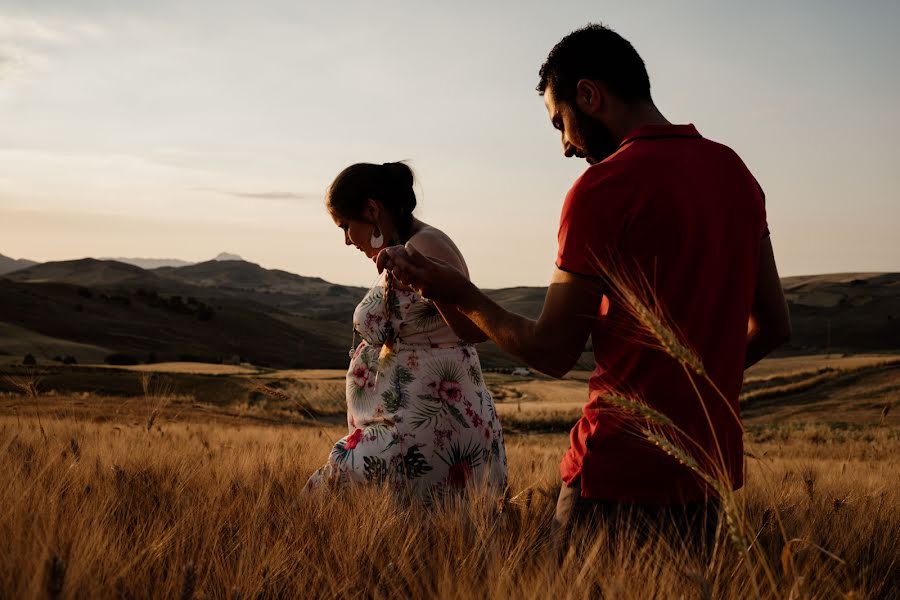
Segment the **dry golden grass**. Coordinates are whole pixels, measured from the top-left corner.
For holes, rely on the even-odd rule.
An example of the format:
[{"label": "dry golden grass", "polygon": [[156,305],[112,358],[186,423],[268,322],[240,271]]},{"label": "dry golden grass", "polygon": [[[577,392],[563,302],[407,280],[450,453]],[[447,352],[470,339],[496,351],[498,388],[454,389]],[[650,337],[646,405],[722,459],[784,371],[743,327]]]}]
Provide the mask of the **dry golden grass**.
[{"label": "dry golden grass", "polygon": [[[603,531],[559,559],[550,547],[547,534],[557,491],[558,461],[567,444],[565,434],[508,435],[512,499],[501,506],[483,496],[429,510],[402,504],[380,489],[355,489],[332,497],[304,497],[299,493],[309,473],[323,462],[340,428],[257,426],[235,418],[215,424],[193,422],[195,416],[161,411],[149,432],[143,419],[96,423],[84,418],[44,416],[44,439],[33,416],[0,416],[0,471],[5,475],[0,494],[0,597],[129,597],[520,598],[657,597],[742,598],[756,596],[739,553],[725,540],[709,563],[659,539],[639,548],[627,534],[607,548]],[[822,426],[758,427],[748,431],[749,484],[740,494],[755,544],[775,572],[775,583],[757,593],[762,597],[892,597],[900,540],[899,432],[889,427],[837,430]]]},{"label": "dry golden grass", "polygon": [[756,364],[746,371],[745,378],[745,383],[751,383],[755,381],[768,378],[815,371],[825,368],[840,369],[854,369],[894,360],[900,358],[897,354],[855,354],[851,355],[835,354],[826,354],[795,356],[766,359]]},{"label": "dry golden grass", "polygon": [[117,366],[102,364],[88,364],[84,366],[99,368],[119,369],[133,371],[155,373],[179,373],[221,375],[256,374],[265,370],[253,366],[218,364],[191,362],[167,362],[136,365]]}]

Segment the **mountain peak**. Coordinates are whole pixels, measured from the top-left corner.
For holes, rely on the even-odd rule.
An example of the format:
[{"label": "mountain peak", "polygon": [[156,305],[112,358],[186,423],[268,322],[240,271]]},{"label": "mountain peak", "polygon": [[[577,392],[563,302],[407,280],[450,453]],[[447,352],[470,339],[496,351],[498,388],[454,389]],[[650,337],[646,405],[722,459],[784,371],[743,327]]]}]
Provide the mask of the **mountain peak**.
[{"label": "mountain peak", "polygon": [[231,254],[226,252],[222,252],[213,259],[215,261],[245,261],[241,256],[235,254]]},{"label": "mountain peak", "polygon": [[37,264],[35,261],[24,259],[16,259],[0,254],[0,275],[2,275],[30,267]]}]

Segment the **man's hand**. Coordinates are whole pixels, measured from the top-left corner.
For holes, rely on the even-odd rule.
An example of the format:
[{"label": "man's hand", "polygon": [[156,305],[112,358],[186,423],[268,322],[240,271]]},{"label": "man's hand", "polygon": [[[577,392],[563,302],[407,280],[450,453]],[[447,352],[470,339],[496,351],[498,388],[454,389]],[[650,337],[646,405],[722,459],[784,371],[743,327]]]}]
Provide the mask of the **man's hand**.
[{"label": "man's hand", "polygon": [[425,256],[411,246],[392,246],[381,251],[376,258],[376,263],[379,273],[386,269],[400,282],[427,299],[444,304],[457,305],[461,303],[472,286],[465,274],[456,268],[441,260]]}]

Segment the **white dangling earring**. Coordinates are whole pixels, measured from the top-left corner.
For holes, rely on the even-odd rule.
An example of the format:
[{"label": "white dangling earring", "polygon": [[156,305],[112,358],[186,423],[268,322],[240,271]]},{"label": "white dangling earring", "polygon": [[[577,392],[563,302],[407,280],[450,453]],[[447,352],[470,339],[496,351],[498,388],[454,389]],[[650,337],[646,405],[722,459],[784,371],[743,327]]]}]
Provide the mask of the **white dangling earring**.
[{"label": "white dangling earring", "polygon": [[[384,244],[384,238],[382,233],[376,227],[373,231],[372,235],[370,239],[370,245],[373,249],[377,249],[381,248]],[[375,231],[379,231],[377,235],[375,235]]]}]

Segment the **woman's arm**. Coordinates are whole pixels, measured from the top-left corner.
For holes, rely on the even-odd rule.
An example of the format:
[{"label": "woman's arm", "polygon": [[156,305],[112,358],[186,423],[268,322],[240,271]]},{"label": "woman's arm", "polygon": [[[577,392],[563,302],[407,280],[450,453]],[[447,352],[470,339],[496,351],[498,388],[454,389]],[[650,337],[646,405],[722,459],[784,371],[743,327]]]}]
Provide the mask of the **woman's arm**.
[{"label": "woman's arm", "polygon": [[[412,247],[420,253],[433,259],[444,262],[463,272],[468,278],[468,269],[458,250],[446,236],[433,228],[429,228],[413,236],[407,243],[407,247]],[[446,324],[464,341],[471,343],[479,343],[487,340],[488,336],[468,318],[459,311],[455,305],[448,305],[435,302],[435,306]]]}]

